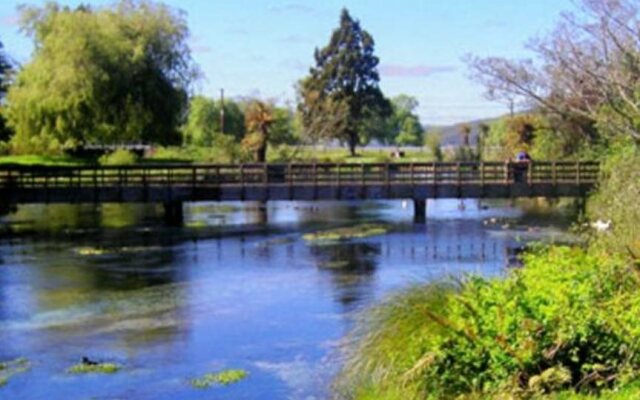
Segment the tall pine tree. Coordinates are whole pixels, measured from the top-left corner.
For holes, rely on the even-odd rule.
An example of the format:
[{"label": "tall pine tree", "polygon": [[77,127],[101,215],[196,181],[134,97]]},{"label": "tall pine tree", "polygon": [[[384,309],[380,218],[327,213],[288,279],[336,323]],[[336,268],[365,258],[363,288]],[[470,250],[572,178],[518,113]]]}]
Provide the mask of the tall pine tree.
[{"label": "tall pine tree", "polygon": [[353,19],[347,10],[343,9],[340,20],[340,25],[332,34],[329,44],[325,47],[315,51],[316,66],[310,69],[310,75],[301,82],[300,89],[301,104],[299,105],[306,134],[313,139],[336,139],[347,144],[353,156],[361,138],[367,136],[365,130],[367,119],[390,116],[391,112],[390,104],[381,91],[378,84],[380,79],[377,69],[380,60],[374,54],[374,41],[371,35],[361,28],[359,21]]}]

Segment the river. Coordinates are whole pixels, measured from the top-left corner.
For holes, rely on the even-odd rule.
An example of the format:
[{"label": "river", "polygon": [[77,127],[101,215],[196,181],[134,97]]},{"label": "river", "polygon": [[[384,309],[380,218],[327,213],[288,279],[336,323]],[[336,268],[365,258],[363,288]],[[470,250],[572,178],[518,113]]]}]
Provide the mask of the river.
[{"label": "river", "polygon": [[[186,204],[184,228],[163,227],[161,209],[151,206],[26,206],[0,220],[0,361],[24,357],[30,361],[30,370],[13,376],[0,391],[1,399],[321,399],[329,397],[332,379],[340,368],[342,344],[359,312],[407,286],[470,273],[493,277],[505,274],[512,250],[532,240],[564,240],[569,217],[497,203],[482,206],[474,201],[430,201],[426,224],[413,224],[411,203],[390,201],[359,203],[317,203],[295,202],[269,203],[266,211],[253,203]],[[389,225],[388,234],[343,242],[315,244],[302,239],[304,233],[373,221]],[[233,385],[199,389],[190,386],[190,379],[229,368],[247,370],[247,378]],[[83,358],[119,363],[124,369],[113,375],[72,375],[65,371]]]}]

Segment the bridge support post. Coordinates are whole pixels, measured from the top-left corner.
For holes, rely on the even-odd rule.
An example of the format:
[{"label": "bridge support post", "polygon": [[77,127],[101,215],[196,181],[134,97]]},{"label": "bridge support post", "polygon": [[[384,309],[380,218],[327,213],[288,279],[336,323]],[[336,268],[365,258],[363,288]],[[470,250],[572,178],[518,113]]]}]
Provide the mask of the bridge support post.
[{"label": "bridge support post", "polygon": [[425,223],[426,221],[426,213],[427,203],[425,199],[414,199],[414,223]]},{"label": "bridge support post", "polygon": [[7,215],[12,211],[10,206],[9,203],[5,203],[1,201],[0,202],[0,217]]},{"label": "bridge support post", "polygon": [[257,222],[258,223],[263,225],[268,223],[268,213],[267,202],[265,201],[259,201],[257,204],[256,212]]},{"label": "bridge support post", "polygon": [[165,223],[169,226],[177,227],[182,226],[184,220],[183,203],[179,201],[172,201],[163,203],[165,215],[164,213]]},{"label": "bridge support post", "polygon": [[582,216],[586,213],[587,196],[580,196],[576,198],[575,203],[576,210],[579,215]]}]

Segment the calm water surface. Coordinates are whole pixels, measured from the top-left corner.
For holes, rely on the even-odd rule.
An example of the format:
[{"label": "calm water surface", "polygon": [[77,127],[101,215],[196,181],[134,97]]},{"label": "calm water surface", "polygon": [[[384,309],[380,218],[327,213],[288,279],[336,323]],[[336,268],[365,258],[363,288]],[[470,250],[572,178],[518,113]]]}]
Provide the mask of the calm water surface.
[{"label": "calm water surface", "polygon": [[[185,228],[163,228],[160,209],[148,206],[29,206],[0,221],[0,334],[0,361],[24,356],[32,362],[30,371],[13,377],[0,391],[1,399],[323,399],[329,397],[331,381],[340,367],[340,347],[358,312],[404,287],[467,273],[495,276],[503,274],[511,250],[530,240],[563,240],[567,220],[556,215],[533,214],[504,205],[480,206],[475,202],[440,201],[430,203],[427,224],[413,225],[411,206],[398,201],[365,203],[270,203],[265,211],[254,204],[231,203],[187,205]],[[391,224],[390,234],[336,244],[312,245],[301,238],[303,233],[373,221]],[[248,379],[234,385],[200,390],[190,387],[189,379],[228,368],[248,370]],[[83,357],[122,364],[125,369],[114,375],[69,375],[64,371]]]}]

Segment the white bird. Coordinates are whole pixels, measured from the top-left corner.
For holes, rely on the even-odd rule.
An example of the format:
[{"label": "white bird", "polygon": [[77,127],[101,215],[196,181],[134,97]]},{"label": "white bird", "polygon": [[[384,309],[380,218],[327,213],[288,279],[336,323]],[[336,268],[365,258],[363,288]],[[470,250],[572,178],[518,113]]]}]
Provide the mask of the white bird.
[{"label": "white bird", "polygon": [[611,220],[606,220],[606,221],[599,219],[596,221],[591,223],[591,226],[599,232],[602,232],[607,231],[611,228],[612,222]]}]

